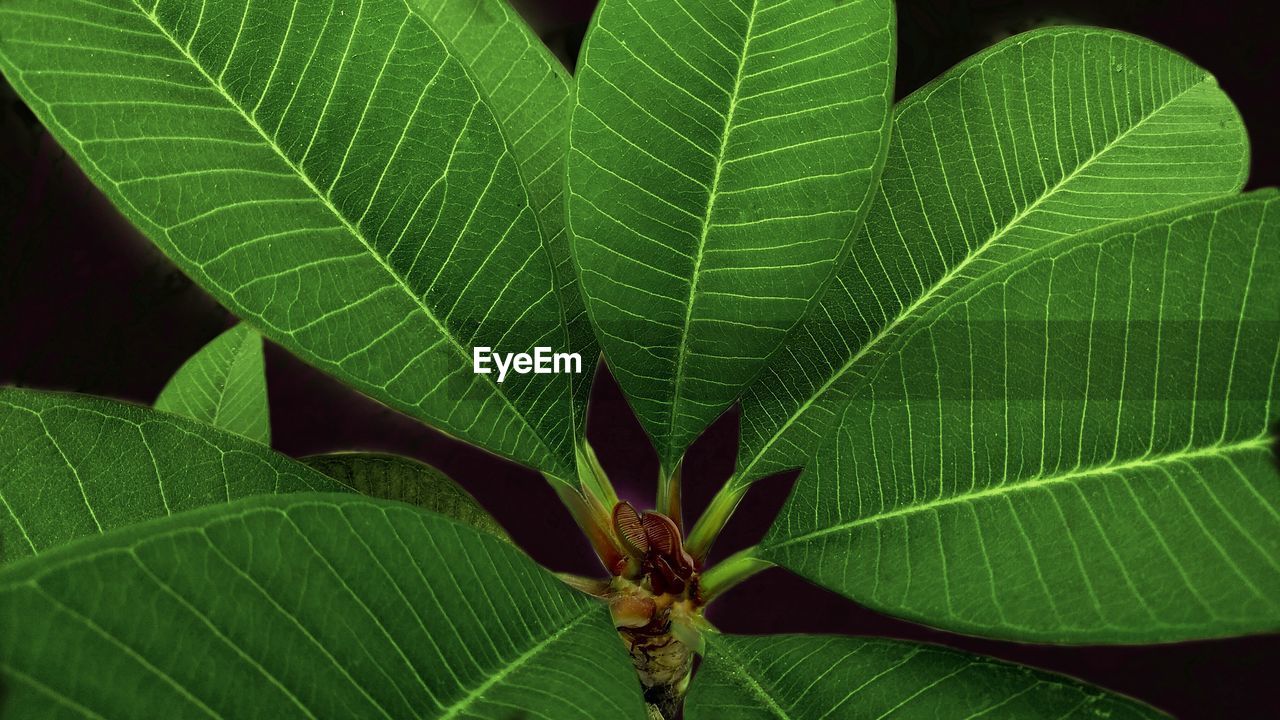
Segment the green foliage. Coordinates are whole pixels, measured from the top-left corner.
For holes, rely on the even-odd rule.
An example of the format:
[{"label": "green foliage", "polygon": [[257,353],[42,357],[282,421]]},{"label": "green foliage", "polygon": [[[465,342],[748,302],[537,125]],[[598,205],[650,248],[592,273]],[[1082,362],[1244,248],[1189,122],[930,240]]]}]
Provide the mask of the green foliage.
[{"label": "green foliage", "polygon": [[[895,47],[890,0],[604,0],[587,35],[575,82],[503,0],[151,0],[1,0],[0,71],[94,183],[186,273],[247,322],[212,341],[177,372],[152,409],[71,395],[0,389],[0,667],[8,717],[215,717],[644,718],[645,702],[609,615],[612,609],[654,710],[679,703],[692,651],[708,651],[689,698],[690,719],[856,717],[1154,717],[1154,710],[1062,677],[929,646],[870,639],[720,636],[702,618],[702,604],[774,563],[875,609],[941,628],[999,638],[1062,643],[1159,642],[1280,630],[1280,490],[1272,432],[1280,413],[1280,193],[1241,194],[1250,156],[1242,120],[1210,74],[1167,49],[1124,33],[1088,28],[1039,29],[996,44],[891,108]],[[556,577],[538,567],[455,480],[408,458],[349,452],[294,461],[271,451],[261,340],[250,325],[314,365],[435,428],[544,473],[616,579]],[[583,436],[592,366],[601,350],[660,456],[659,513],[634,513],[647,547],[623,554],[613,486]],[[689,443],[735,401],[743,412],[737,470],[682,546],[679,463]],[[755,479],[806,467],[765,540],[694,576],[694,568]],[[583,355],[583,375],[473,373],[476,346],[517,354],[542,346]],[[653,578],[679,571],[679,591],[655,594]]]},{"label": "green foliage", "polygon": [[271,437],[262,338],[248,326],[241,324],[218,336],[180,367],[155,400],[155,408],[196,419],[269,446]]},{"label": "green foliage", "polygon": [[468,492],[440,470],[415,460],[388,454],[345,452],[302,458],[303,464],[332,478],[362,495],[407,503],[453,519],[461,523],[508,540],[509,536],[501,526]]},{"label": "green foliage", "polygon": [[1133,720],[1165,717],[1151,708],[1070,679],[935,646],[885,640],[797,635],[761,636],[714,635],[707,658],[687,701],[686,716],[689,720],[787,720],[802,718],[840,718],[844,720],[872,720],[880,718],[987,718],[991,720],[1032,718]]},{"label": "green foliage", "polygon": [[689,2],[662,3],[607,0],[601,4],[581,53],[570,136],[567,187],[572,243],[587,303],[611,369],[657,447],[665,473],[671,474],[688,444],[739,395],[826,283],[847,248],[882,163],[892,88],[893,10],[888,0],[853,0],[833,5],[829,0]]},{"label": "green foliage", "polygon": [[639,690],[603,605],[569,589],[506,542],[438,516],[403,505],[353,497],[311,494],[277,498],[255,498],[184,514],[69,545],[0,570],[0,661],[10,684],[4,712],[12,717],[457,718],[508,718],[514,709],[542,718],[643,720]]},{"label": "green foliage", "polygon": [[430,25],[401,2],[382,0],[277,3],[207,0],[196,13],[186,0],[167,0],[148,10],[129,0],[15,0],[0,5],[0,68],[46,126],[116,205],[182,268],[228,307],[296,354],[381,400],[455,435],[564,478],[574,471],[569,382],[563,375],[521,375],[499,386],[492,375],[472,374],[471,347],[481,345],[509,352],[567,344],[551,269],[519,170],[495,115],[457,56]]},{"label": "green foliage", "polygon": [[571,257],[563,200],[563,179],[569,117],[572,106],[573,80],[523,20],[502,0],[410,0],[410,5],[427,19],[457,52],[484,93],[504,127],[542,231],[543,242],[552,261],[569,336],[567,347],[583,356],[585,373],[569,378],[574,387],[575,409],[579,438],[584,431],[583,419],[599,348],[588,318]]},{"label": "green foliage", "polygon": [[957,66],[896,106],[889,154],[877,196],[849,259],[816,310],[788,340],[786,348],[742,399],[742,438],[736,482],[748,482],[779,471],[804,465],[826,428],[882,360],[930,308],[985,271],[1054,240],[1116,221],[1239,190],[1248,171],[1248,140],[1235,109],[1210,74],[1154,43],[1118,32],[1086,28],[1054,28],[1017,35]]},{"label": "green foliage", "polygon": [[346,487],[261,445],[206,424],[128,404],[77,395],[0,389],[0,526],[0,562],[37,554],[80,537],[121,529],[151,519],[255,495],[307,491],[340,491]]},{"label": "green foliage", "polygon": [[1206,203],[1053,240],[1011,262],[993,266],[925,313],[846,410],[838,430],[800,482],[764,543],[764,556],[874,608],[939,626],[986,635],[1055,642],[1156,642],[1280,630],[1280,570],[1274,538],[1280,537],[1280,486],[1268,428],[1280,406],[1280,257],[1280,193],[1265,191]]}]

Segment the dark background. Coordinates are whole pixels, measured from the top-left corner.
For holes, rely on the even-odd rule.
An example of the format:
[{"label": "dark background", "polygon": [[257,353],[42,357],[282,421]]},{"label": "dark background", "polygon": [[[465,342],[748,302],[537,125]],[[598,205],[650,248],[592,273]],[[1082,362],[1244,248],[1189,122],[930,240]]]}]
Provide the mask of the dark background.
[{"label": "dark background", "polygon": [[[0,384],[72,390],[150,404],[176,367],[235,320],[197,288],[116,213],[42,130],[31,114],[0,80]],[[990,641],[949,634],[881,616],[776,569],[751,579],[710,610],[713,621],[727,632],[815,632],[875,635],[931,641],[1067,673],[1131,695],[1184,718],[1247,718],[1280,716],[1274,686],[1280,666],[1280,636],[1154,646],[1062,648]],[[1250,188],[1277,185],[1280,172],[1280,64],[1276,44],[1278,25],[1271,2],[1116,0],[1009,2],[899,1],[898,96],[905,95],[965,57],[1010,34],[1048,23],[1092,24],[1134,31],[1178,50],[1215,74],[1244,116],[1254,148]],[[382,450],[413,456],[438,466],[463,483],[535,558],[554,569],[596,574],[599,568],[570,518],[538,475],[446,438],[351,391],[268,344],[267,367],[275,446],[291,456],[346,449]],[[651,506],[658,460],[613,381],[602,371],[593,395],[588,434],[621,493],[641,505]],[[695,516],[732,471],[737,439],[736,417],[730,412],[691,449],[685,467],[687,515]],[[594,4],[593,0],[515,0],[561,58],[574,58]],[[719,556],[758,540],[793,482],[794,474],[757,483],[717,546]]]}]

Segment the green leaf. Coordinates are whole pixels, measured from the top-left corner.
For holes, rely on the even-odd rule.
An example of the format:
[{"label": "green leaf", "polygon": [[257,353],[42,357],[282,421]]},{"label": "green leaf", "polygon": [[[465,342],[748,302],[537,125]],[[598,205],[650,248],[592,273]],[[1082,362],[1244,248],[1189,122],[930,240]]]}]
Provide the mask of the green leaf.
[{"label": "green leaf", "polygon": [[445,516],[476,529],[488,532],[509,541],[509,537],[503,528],[479,503],[473,496],[443,472],[427,464],[408,458],[389,454],[348,452],[305,457],[300,462],[367,496],[408,503]]},{"label": "green leaf", "polygon": [[764,543],[763,556],[877,610],[967,633],[1052,642],[1158,642],[1280,630],[1280,482],[1268,427],[1280,416],[1280,195],[1269,190],[1211,201],[1053,241],[1008,263],[996,264],[925,314],[843,416],[840,427],[798,484]]},{"label": "green leaf", "polygon": [[0,563],[38,553],[72,540],[178,512],[258,494],[346,490],[344,486],[257,443],[206,424],[128,404],[84,396],[0,388]]},{"label": "green leaf", "polygon": [[583,373],[569,377],[574,390],[577,431],[579,438],[585,430],[584,416],[594,370],[600,351],[585,308],[573,265],[565,223],[563,191],[567,134],[572,104],[572,79],[558,60],[505,0],[411,0],[411,5],[432,23],[468,66],[479,88],[485,92],[507,135],[542,230],[543,243],[552,261],[569,337],[568,351],[579,353],[584,360]]},{"label": "green leaf", "polygon": [[812,719],[873,720],[884,718],[987,718],[991,720],[1041,718],[1058,720],[1109,718],[1113,720],[1166,717],[1148,706],[1063,676],[931,645],[876,639],[800,635],[746,636],[716,635],[708,642],[710,650],[695,679],[685,708],[688,720],[808,720]]},{"label": "green leaf", "polygon": [[261,336],[242,323],[221,334],[183,364],[162,390],[155,403],[155,408],[198,420],[267,445],[271,442],[269,411]]},{"label": "green leaf", "polygon": [[1248,145],[1241,119],[1212,76],[1187,60],[1147,40],[1114,31],[1085,28],[1051,28],[1015,36],[966,61],[898,104],[881,187],[848,260],[818,307],[789,338],[784,349],[743,398],[737,479],[741,484],[805,464],[838,413],[894,342],[934,305],[984,271],[1063,236],[1079,234],[1096,226],[1239,190],[1248,171]]},{"label": "green leaf", "polygon": [[233,311],[304,359],[390,405],[468,441],[563,478],[573,473],[571,392],[566,376],[529,373],[496,383],[496,375],[472,373],[473,345],[512,353],[567,343],[550,264],[513,155],[493,113],[446,42],[401,0],[254,2],[250,0],[162,0],[144,7],[130,0],[12,0],[0,4],[0,68],[44,124],[106,194],[187,273]]},{"label": "green leaf", "polygon": [[249,500],[187,513],[65,547],[0,570],[0,666],[7,689],[5,717],[446,718],[504,718],[518,714],[555,719],[644,718],[639,686],[604,605],[565,586],[510,545],[490,535],[404,505],[349,496],[297,495]]},{"label": "green leaf", "polygon": [[866,207],[884,158],[893,73],[893,8],[889,0],[794,0],[719,0],[661,3],[603,0],[580,57],[567,175],[571,240],[587,305],[609,364],[657,448],[665,471],[670,474],[686,446],[741,393],[830,279]]}]

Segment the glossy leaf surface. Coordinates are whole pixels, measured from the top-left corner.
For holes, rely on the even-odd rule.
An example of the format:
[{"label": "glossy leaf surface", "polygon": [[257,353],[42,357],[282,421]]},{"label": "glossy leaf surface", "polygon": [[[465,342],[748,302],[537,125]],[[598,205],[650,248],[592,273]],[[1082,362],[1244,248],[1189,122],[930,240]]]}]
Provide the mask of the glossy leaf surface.
[{"label": "glossy leaf surface", "polygon": [[899,343],[802,478],[765,541],[765,557],[878,610],[962,632],[1052,642],[1156,642],[1280,630],[1280,482],[1272,435],[1280,406],[1280,193],[1270,190],[1216,200],[1054,241],[1007,263],[991,265],[962,290],[933,306]]},{"label": "glossy leaf surface", "polygon": [[517,375],[498,385],[496,376],[472,373],[472,346],[524,353],[539,345],[561,347],[567,343],[547,254],[515,160],[493,113],[452,49],[402,0],[337,0],[333,3],[163,0],[142,4],[127,0],[16,0],[0,4],[0,68],[45,125],[111,200],[186,272],[234,312],[301,357],[388,404],[466,440],[563,478],[574,471],[570,382],[564,375]]},{"label": "glossy leaf surface", "polygon": [[80,395],[0,389],[0,562],[28,556],[84,536],[98,534],[170,514],[253,495],[305,491],[338,491],[345,486],[259,444],[202,423],[128,404]]},{"label": "glossy leaf surface", "polygon": [[889,0],[795,0],[682,0],[670,3],[606,0],[600,6],[580,57],[568,163],[568,210],[574,254],[587,304],[610,366],[657,448],[668,475],[690,442],[739,395],[830,278],[860,218],[883,161],[893,76],[893,9]]},{"label": "glossy leaf surface", "polygon": [[639,688],[604,605],[568,588],[505,541],[415,508],[355,496],[313,495],[254,499],[187,513],[71,545],[0,570],[0,668],[8,691],[3,712],[11,717],[458,718],[494,720],[519,714],[559,720],[644,719]]},{"label": "glossy leaf surface", "polygon": [[687,702],[686,717],[690,720],[816,720],[823,717],[856,720],[958,718],[1077,720],[1104,718],[1134,720],[1166,716],[1137,702],[1066,677],[930,645],[875,639],[805,635],[737,636],[714,636]]},{"label": "glossy leaf surface", "polygon": [[377,453],[346,452],[306,457],[300,461],[311,468],[328,476],[366,496],[408,503],[450,518],[469,526],[509,540],[507,533],[470,493],[443,472],[429,465],[401,456]]},{"label": "glossy leaf surface", "polygon": [[162,390],[155,403],[155,408],[201,421],[267,445],[271,442],[270,422],[264,363],[262,338],[248,326],[241,324],[221,334],[183,364]]},{"label": "glossy leaf surface", "polygon": [[1051,28],[1017,35],[964,62],[897,105],[891,144],[880,188],[848,260],[812,315],[789,337],[786,345],[742,400],[742,434],[736,482],[743,483],[805,464],[828,426],[901,335],[909,331],[930,308],[988,269],[1056,240],[1112,222],[1239,190],[1248,171],[1248,143],[1240,117],[1212,76],[1180,56],[1145,39],[1113,31],[1088,28]]}]

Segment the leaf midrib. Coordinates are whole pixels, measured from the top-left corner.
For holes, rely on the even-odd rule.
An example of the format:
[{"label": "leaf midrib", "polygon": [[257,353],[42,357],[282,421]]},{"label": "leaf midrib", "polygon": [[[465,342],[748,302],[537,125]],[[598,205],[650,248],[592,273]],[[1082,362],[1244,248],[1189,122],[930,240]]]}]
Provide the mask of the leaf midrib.
[{"label": "leaf midrib", "polygon": [[751,480],[746,480],[750,472],[774,445],[827,391],[844,377],[846,373],[883,341],[900,325],[912,319],[912,314],[937,295],[963,271],[1000,240],[1020,225],[1027,217],[1088,168],[1146,122],[1199,86],[1211,80],[1211,76],[1206,75],[1167,100],[1119,134],[1021,210],[1000,230],[967,254],[963,260],[949,270],[871,338],[798,407],[769,438],[746,466],[735,473],[730,483],[741,486],[750,484]]},{"label": "leaf midrib", "polygon": [[1245,440],[1229,443],[1217,443],[1194,449],[1186,449],[1154,457],[1146,455],[1116,464],[1107,464],[1072,470],[1061,474],[1026,478],[933,500],[920,504],[908,505],[815,530],[774,543],[761,543],[766,549],[773,550],[895,518],[933,511],[939,508],[973,502],[992,497],[998,497],[1101,475],[1122,474],[1127,471],[1147,469],[1205,458],[1218,458],[1254,450],[1268,450],[1274,439],[1265,433]]},{"label": "leaf midrib", "polygon": [[588,606],[576,617],[508,663],[452,705],[440,716],[439,720],[451,720],[483,696],[491,688],[526,664],[533,658],[545,650],[593,614],[596,608]]},{"label": "leaf midrib", "polygon": [[[424,302],[406,283],[404,279],[369,242],[364,236],[334,204],[329,196],[320,190],[306,173],[286,155],[276,142],[265,130],[226,90],[170,33],[159,21],[157,17],[145,9],[135,0],[130,2],[156,29],[205,79],[261,138],[343,226],[365,249],[394,282],[397,287],[418,307],[465,362],[470,363],[470,356],[451,331],[446,328]],[[498,387],[490,374],[482,378],[500,400],[531,433],[548,459],[558,457],[546,444],[541,435]],[[420,18],[406,2],[406,13],[422,22]],[[446,64],[452,56],[446,56]]]},{"label": "leaf midrib", "polygon": [[231,375],[237,364],[241,359],[241,354],[253,338],[253,333],[245,333],[241,341],[232,351],[231,361],[223,368],[218,368],[220,376],[215,382],[218,392],[218,397],[215,403],[211,424],[219,427],[218,422],[222,412],[231,381]]},{"label": "leaf midrib", "polygon": [[[669,458],[675,454],[676,426],[684,384],[683,379],[690,345],[688,336],[693,314],[693,309],[706,243],[709,233],[723,167],[731,133],[746,62],[749,52],[759,0],[752,0],[742,46],[726,113],[724,126],[715,160],[715,168],[702,219],[700,234],[691,277],[684,319],[680,337],[680,347],[673,379],[674,393],[669,416],[667,446]],[[663,473],[671,472],[664,466]]]},{"label": "leaf midrib", "polygon": [[717,652],[725,659],[731,662],[740,669],[740,673],[731,677],[740,680],[739,685],[745,688],[773,714],[780,720],[794,720],[777,702],[771,693],[756,678],[750,667],[729,646],[727,642],[717,643]]}]

